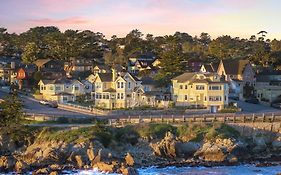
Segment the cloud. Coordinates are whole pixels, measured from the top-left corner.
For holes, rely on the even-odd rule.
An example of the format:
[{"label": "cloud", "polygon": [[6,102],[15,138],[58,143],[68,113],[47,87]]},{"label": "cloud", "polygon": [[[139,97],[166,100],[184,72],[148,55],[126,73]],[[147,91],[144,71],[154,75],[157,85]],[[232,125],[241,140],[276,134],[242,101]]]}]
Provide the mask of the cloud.
[{"label": "cloud", "polygon": [[73,25],[78,24],[76,25],[80,24],[84,24],[89,22],[86,18],[82,17],[68,17],[70,18],[60,19],[53,19],[49,18],[37,19],[32,19],[27,21],[35,25],[69,25],[69,24]]}]

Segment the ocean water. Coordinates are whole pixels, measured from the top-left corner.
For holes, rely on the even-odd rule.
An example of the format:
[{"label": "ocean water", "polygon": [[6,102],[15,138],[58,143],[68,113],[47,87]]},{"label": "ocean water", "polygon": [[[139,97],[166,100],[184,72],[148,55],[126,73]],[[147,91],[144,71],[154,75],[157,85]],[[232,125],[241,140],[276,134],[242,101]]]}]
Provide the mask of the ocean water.
[{"label": "ocean water", "polygon": [[[138,169],[139,174],[142,175],[276,175],[281,172],[281,166],[261,167],[257,167],[253,165],[242,165],[238,166],[230,166],[208,167],[179,167],[181,168],[175,167],[171,167],[161,168],[153,167]],[[69,174],[76,175],[103,175],[107,173],[98,172],[97,170],[89,170],[87,171],[68,172]],[[107,174],[110,175],[119,175],[117,174]]]}]

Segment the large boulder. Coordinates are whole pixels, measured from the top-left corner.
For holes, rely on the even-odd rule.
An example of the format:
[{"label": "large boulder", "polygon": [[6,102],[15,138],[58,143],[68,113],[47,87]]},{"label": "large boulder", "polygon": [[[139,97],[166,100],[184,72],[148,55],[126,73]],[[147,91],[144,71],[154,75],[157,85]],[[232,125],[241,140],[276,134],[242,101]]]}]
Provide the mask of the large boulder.
[{"label": "large boulder", "polygon": [[101,171],[108,173],[112,173],[116,171],[117,169],[117,167],[113,164],[103,162],[100,162],[96,163],[93,167],[93,168],[97,168]]},{"label": "large boulder", "polygon": [[176,145],[176,150],[177,154],[179,157],[183,157],[187,158],[188,157],[193,156],[193,155],[196,151],[200,149],[201,145],[199,143],[195,142],[183,142],[185,143],[178,142]]},{"label": "large boulder", "polygon": [[175,139],[177,138],[170,132],[167,132],[166,136],[159,142],[150,144],[153,150],[155,155],[158,156],[164,157],[173,158],[177,157],[176,148],[177,143],[178,144],[179,141]]},{"label": "large boulder", "polygon": [[13,156],[1,156],[0,159],[0,171],[9,171],[13,170],[15,166],[16,160]]},{"label": "large boulder", "polygon": [[139,174],[136,169],[135,169],[131,167],[121,167],[120,170],[122,174],[123,175],[138,175]]},{"label": "large boulder", "polygon": [[130,166],[134,166],[135,161],[134,160],[133,156],[129,153],[127,153],[127,156],[126,154],[125,159],[126,165]]},{"label": "large boulder", "polygon": [[19,160],[19,161],[16,162],[15,167],[15,171],[18,173],[22,173],[28,170],[29,170],[30,166],[29,168],[29,165],[24,162]]},{"label": "large boulder", "polygon": [[197,157],[198,157],[202,160],[213,162],[221,162],[225,161],[232,162],[237,162],[238,160],[237,155],[243,154],[240,151],[244,150],[245,146],[245,145],[238,141],[234,139],[216,139],[216,140],[212,142],[208,142],[204,143],[202,147],[193,155]]}]

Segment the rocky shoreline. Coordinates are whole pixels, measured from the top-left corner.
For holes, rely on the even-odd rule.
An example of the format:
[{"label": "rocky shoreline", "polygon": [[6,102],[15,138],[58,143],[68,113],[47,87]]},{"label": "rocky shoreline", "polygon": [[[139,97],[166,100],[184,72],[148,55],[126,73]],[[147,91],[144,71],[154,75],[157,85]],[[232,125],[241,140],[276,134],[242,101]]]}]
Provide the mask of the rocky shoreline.
[{"label": "rocky shoreline", "polygon": [[[19,173],[32,172],[34,174],[50,174],[55,175],[65,170],[90,169],[97,168],[101,171],[112,173],[115,172],[127,175],[134,175],[138,174],[136,168],[155,166],[159,167],[174,166],[178,167],[185,166],[224,166],[237,165],[247,163],[254,163],[258,166],[266,166],[281,165],[281,137],[277,134],[269,136],[258,135],[251,138],[235,137],[224,138],[217,136],[211,139],[193,140],[187,139],[176,135],[168,131],[163,138],[148,138],[138,137],[136,143],[111,141],[110,145],[105,145],[98,139],[84,140],[78,137],[81,141],[69,142],[55,139],[55,140],[50,139],[44,140],[41,132],[32,140],[20,144],[9,137],[9,135],[2,135],[0,138],[0,149],[1,153],[0,160],[0,172],[15,172]],[[130,140],[133,135],[127,136],[126,139]]]}]

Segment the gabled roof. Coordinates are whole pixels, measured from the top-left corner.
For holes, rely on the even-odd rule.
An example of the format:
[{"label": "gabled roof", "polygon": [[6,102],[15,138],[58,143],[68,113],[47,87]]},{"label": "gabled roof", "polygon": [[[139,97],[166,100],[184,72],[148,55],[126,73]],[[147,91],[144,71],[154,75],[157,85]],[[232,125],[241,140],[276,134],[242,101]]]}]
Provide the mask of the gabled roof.
[{"label": "gabled roof", "polygon": [[140,79],[128,72],[126,73],[132,77],[134,81],[140,81]]},{"label": "gabled roof", "polygon": [[192,80],[191,80],[189,84],[196,83],[206,83],[207,84],[211,82],[211,80],[209,79],[194,79]]},{"label": "gabled roof", "polygon": [[188,72],[186,73],[185,73],[174,78],[171,80],[175,80],[179,82],[179,83],[183,83],[192,79],[196,74],[195,72]]},{"label": "gabled roof", "polygon": [[48,80],[40,80],[44,83],[42,84],[71,84],[77,82],[82,83],[78,80],[74,79],[70,79],[62,78],[63,79]]},{"label": "gabled roof", "polygon": [[48,62],[52,60],[50,59],[38,59],[33,63],[35,64],[39,67],[40,67],[47,63]]},{"label": "gabled roof", "polygon": [[226,75],[227,74],[234,75],[243,74],[244,69],[247,64],[249,64],[249,61],[247,60],[222,60],[222,63],[224,67]]},{"label": "gabled roof", "polygon": [[113,77],[112,73],[98,73],[98,75],[100,78],[102,82],[112,82],[113,78]]},{"label": "gabled roof", "polygon": [[96,68],[104,70],[110,70],[110,67],[106,65],[97,65],[93,68],[95,69]]}]

